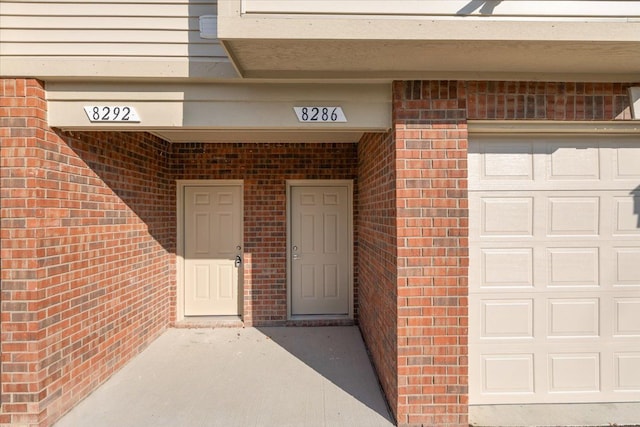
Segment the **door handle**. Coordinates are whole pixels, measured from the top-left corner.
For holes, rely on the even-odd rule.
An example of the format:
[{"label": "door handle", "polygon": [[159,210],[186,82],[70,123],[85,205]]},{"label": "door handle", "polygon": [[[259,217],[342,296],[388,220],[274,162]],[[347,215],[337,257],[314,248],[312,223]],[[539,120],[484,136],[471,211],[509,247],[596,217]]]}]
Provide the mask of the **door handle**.
[{"label": "door handle", "polygon": [[235,267],[238,268],[239,268],[242,262],[242,260],[240,256],[238,254],[235,259]]},{"label": "door handle", "polygon": [[302,258],[297,254],[293,254],[293,260],[298,260]]}]

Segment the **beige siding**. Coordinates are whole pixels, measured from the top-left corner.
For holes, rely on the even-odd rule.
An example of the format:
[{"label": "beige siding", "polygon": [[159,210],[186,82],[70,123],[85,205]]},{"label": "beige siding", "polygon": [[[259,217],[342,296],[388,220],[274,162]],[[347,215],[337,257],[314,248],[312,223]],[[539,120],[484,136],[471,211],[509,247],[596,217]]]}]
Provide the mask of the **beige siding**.
[{"label": "beige siding", "polygon": [[[213,82],[186,84],[182,82],[158,84],[154,82],[62,82],[47,82],[48,122],[50,126],[69,130],[86,129],[149,130],[168,140],[177,142],[222,140],[220,131],[227,140],[241,138],[248,140],[267,140],[271,136],[281,141],[294,139],[357,142],[363,131],[387,131],[391,125],[391,90],[388,84],[269,84]],[[140,122],[90,122],[83,107],[92,105],[130,106],[136,110]],[[296,117],[294,106],[341,106],[348,121],[335,123],[302,123]],[[263,131],[272,132],[268,136]]]},{"label": "beige siding", "polygon": [[[135,1],[111,0],[102,2],[60,1],[43,0],[37,1],[3,0],[0,10],[0,52],[2,62],[0,73],[5,74],[19,74],[31,76],[36,65],[39,74],[35,77],[111,77],[232,77],[233,71],[223,48],[217,40],[200,39],[198,17],[202,15],[213,15],[217,13],[217,4],[215,0],[141,0]],[[145,61],[154,65],[144,67],[139,66]]]},{"label": "beige siding", "polygon": [[468,16],[521,17],[621,17],[640,16],[640,2],[628,0],[577,0],[529,1],[525,0],[507,1],[435,0],[371,0],[367,1],[357,0],[312,0],[302,1],[280,0],[240,0],[243,13],[304,13],[319,14],[394,15],[435,16]]},{"label": "beige siding", "polygon": [[640,0],[550,0],[546,1],[506,0],[219,0],[218,35],[240,73],[246,78],[324,78],[386,78],[400,80],[423,79],[463,79],[577,81],[635,81],[640,66]]}]

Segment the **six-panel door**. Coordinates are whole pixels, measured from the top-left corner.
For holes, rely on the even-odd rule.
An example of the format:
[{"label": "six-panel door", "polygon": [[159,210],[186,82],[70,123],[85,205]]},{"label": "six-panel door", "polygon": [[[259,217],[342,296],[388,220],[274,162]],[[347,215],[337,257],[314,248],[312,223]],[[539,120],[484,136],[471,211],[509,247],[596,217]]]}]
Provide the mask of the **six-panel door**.
[{"label": "six-panel door", "polygon": [[236,262],[238,256],[242,256],[242,187],[237,184],[227,186],[187,186],[184,191],[185,215],[185,312],[185,316],[228,315],[240,315],[239,287],[242,276],[239,272],[243,265]]},{"label": "six-panel door", "polygon": [[349,190],[347,186],[293,186],[291,190],[290,208],[291,212],[291,311],[291,315],[348,315],[350,300],[350,234],[348,217],[349,213]]}]

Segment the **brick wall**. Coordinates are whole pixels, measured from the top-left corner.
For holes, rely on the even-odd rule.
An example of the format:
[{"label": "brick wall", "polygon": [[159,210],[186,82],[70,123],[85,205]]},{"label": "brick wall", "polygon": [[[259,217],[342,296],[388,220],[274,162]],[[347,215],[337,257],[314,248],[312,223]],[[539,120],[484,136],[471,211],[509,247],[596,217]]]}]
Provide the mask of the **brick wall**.
[{"label": "brick wall", "polygon": [[[598,83],[405,81],[393,83],[393,137],[396,149],[397,265],[398,340],[397,349],[397,391],[386,392],[400,426],[468,425],[467,319],[468,311],[467,288],[468,250],[467,171],[467,120],[548,120],[565,121],[622,120],[631,119],[627,89],[629,84]],[[366,317],[365,297],[373,284],[369,277],[362,274],[360,283],[363,324]],[[384,384],[389,372],[377,364],[377,368]],[[376,356],[378,343],[370,344],[375,360],[381,356]],[[367,188],[361,181],[361,191]],[[362,250],[363,259],[369,255]]]},{"label": "brick wall", "polygon": [[171,144],[145,133],[99,132],[55,132],[47,127],[43,85],[34,80],[4,80],[2,84],[2,306],[2,412],[0,424],[25,425],[49,425],[152,341],[176,317],[175,252],[176,241],[175,179],[243,179],[245,183],[245,249],[252,255],[245,282],[245,309],[247,325],[286,324],[286,218],[285,179],[355,179],[357,164],[355,144]]},{"label": "brick wall", "polygon": [[398,389],[397,420],[400,425],[467,425],[467,272],[468,264],[467,153],[466,102],[464,89],[455,82],[396,82],[393,88],[394,116],[394,132],[396,151],[396,190],[398,266]]},{"label": "brick wall", "polygon": [[466,175],[467,119],[610,120],[630,118],[626,85],[520,82],[396,82],[393,86],[393,127],[388,134],[366,135],[359,144],[170,144],[145,133],[84,132],[63,134],[47,128],[43,86],[35,80],[7,79],[0,81],[1,191],[1,355],[2,359],[0,424],[46,426],[143,348],[175,318],[175,179],[244,179],[245,189],[245,250],[252,255],[245,270],[244,312],[247,325],[286,324],[286,179],[355,179],[356,306],[362,329],[391,407],[400,425],[467,425],[467,220]]},{"label": "brick wall", "polygon": [[466,88],[468,95],[468,103],[467,119],[490,119],[503,120],[522,119],[570,121],[607,120],[630,120],[631,114],[627,88],[634,85],[618,83],[526,82],[486,82],[473,81],[457,83],[460,88]]},{"label": "brick wall", "polygon": [[46,126],[46,106],[42,84],[33,80],[7,80],[1,82],[2,158],[2,324],[2,411],[0,423],[15,425],[48,425],[113,373],[155,338],[169,324],[172,313],[170,289],[174,282],[173,257],[175,242],[173,187],[163,167],[167,143],[144,133],[94,133],[62,134],[53,131]]},{"label": "brick wall", "polygon": [[[244,249],[245,253],[244,276],[244,321],[247,326],[255,325],[285,324],[287,319],[286,263],[286,180],[319,179],[356,179],[357,157],[355,144],[331,143],[231,143],[213,144],[193,143],[189,144],[174,144],[172,154],[172,176],[176,179],[242,179],[244,183]],[[355,257],[357,266],[357,250]]]},{"label": "brick wall", "polygon": [[366,134],[358,144],[358,177],[359,197],[358,242],[360,258],[359,269],[359,282],[360,312],[359,323],[363,337],[369,350],[381,384],[394,413],[397,413],[398,381],[397,373],[398,345],[397,332],[398,324],[397,285],[397,271],[396,172],[396,155],[393,134]]},{"label": "brick wall", "polygon": [[46,371],[45,380],[47,395],[40,408],[44,416],[55,419],[77,401],[77,397],[90,392],[150,343],[168,326],[175,313],[175,299],[172,294],[175,288],[174,254],[175,250],[175,187],[165,171],[167,143],[146,133],[94,132],[89,133],[61,134],[50,143],[46,157],[54,161],[40,167],[47,170],[47,208],[44,214],[52,219],[40,244],[46,250],[43,254],[48,265],[46,279],[39,284],[43,293],[41,324],[43,334],[41,370]]},{"label": "brick wall", "polygon": [[39,142],[50,136],[46,126],[46,105],[43,88],[38,82],[30,80],[0,80],[0,133],[2,142],[0,148],[0,176],[2,183],[0,190],[0,218],[2,298],[1,303],[1,340],[0,349],[2,360],[1,387],[2,409],[0,424],[37,425],[41,387],[39,380],[39,352],[40,348],[39,315],[41,295],[38,282],[45,277],[47,266],[41,262],[43,250],[39,248],[39,239],[46,221],[42,214],[42,198],[46,191],[42,184],[47,180],[37,168],[46,156]]}]

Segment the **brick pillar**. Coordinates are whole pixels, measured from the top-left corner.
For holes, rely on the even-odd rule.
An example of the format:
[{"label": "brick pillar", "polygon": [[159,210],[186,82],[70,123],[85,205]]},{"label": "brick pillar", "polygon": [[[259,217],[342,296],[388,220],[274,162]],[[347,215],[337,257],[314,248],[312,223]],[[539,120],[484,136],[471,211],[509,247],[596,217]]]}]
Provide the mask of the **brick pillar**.
[{"label": "brick pillar", "polygon": [[39,166],[45,155],[41,143],[46,139],[46,104],[43,87],[39,81],[20,79],[1,79],[0,84],[0,162],[2,182],[0,192],[0,233],[2,294],[1,299],[1,344],[0,349],[2,360],[1,389],[2,410],[0,414],[0,424],[23,425],[38,425],[39,403],[46,393],[39,389],[39,349],[40,329],[38,314],[42,297],[38,284],[47,274],[43,250],[38,243],[46,223],[43,212],[45,178]]},{"label": "brick pillar", "polygon": [[45,92],[41,83],[34,80],[0,79],[1,184],[1,254],[2,258],[1,345],[2,360],[0,425],[25,426],[48,426],[140,351],[166,328],[175,309],[175,272],[172,255],[175,251],[175,190],[166,163],[168,143],[148,134],[137,132],[96,132],[58,133],[47,125]]},{"label": "brick pillar", "polygon": [[358,143],[358,157],[359,161],[357,235],[359,260],[358,269],[359,325],[375,366],[377,374],[394,416],[397,412],[398,389],[397,380],[398,339],[397,334],[397,321],[398,315],[396,279],[397,275],[397,263],[395,150],[393,135],[390,131],[386,134],[367,134]]},{"label": "brick pillar", "polygon": [[394,82],[393,95],[393,128],[396,151],[396,193],[398,269],[397,281],[398,329],[398,374],[397,421],[400,426],[468,426],[467,317],[468,313],[467,282],[468,259],[467,138],[465,91],[462,82]]}]

